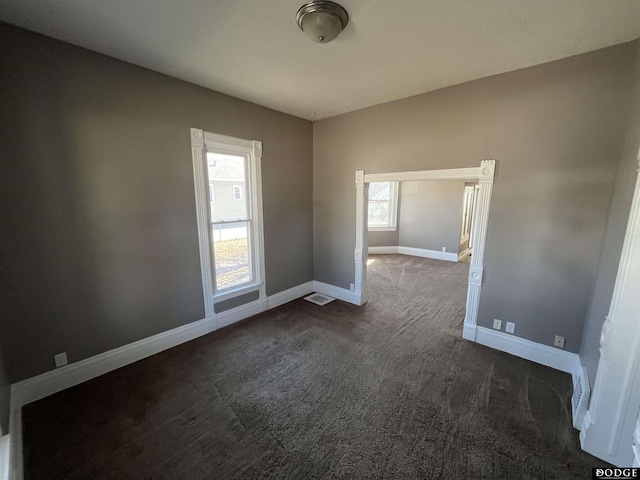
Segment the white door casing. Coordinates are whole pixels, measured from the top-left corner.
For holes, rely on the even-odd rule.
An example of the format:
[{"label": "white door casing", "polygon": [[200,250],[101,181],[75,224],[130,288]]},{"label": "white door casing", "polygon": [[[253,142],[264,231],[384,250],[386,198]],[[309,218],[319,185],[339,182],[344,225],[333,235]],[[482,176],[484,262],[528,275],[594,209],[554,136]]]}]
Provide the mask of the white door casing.
[{"label": "white door casing", "polygon": [[640,178],[636,178],[636,185],[609,313],[602,327],[600,341],[600,357],[590,405],[583,422],[580,437],[582,448],[592,454],[617,466],[628,467],[638,461],[638,441],[640,441],[640,426],[637,422],[640,405],[640,304],[638,300],[640,289]]}]

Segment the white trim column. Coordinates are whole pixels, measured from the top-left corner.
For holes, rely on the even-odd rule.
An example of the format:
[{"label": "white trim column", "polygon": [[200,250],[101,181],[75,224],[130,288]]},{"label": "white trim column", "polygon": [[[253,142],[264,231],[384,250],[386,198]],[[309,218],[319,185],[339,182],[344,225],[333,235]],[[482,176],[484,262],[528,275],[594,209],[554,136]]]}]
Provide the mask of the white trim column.
[{"label": "white trim column", "polygon": [[356,195],[356,242],[354,254],[355,272],[354,289],[360,300],[359,305],[362,305],[367,302],[366,281],[366,266],[368,257],[367,244],[367,208],[368,184],[364,184],[364,170],[358,170],[355,175]]},{"label": "white trim column", "polygon": [[472,341],[476,341],[476,333],[480,294],[484,278],[484,257],[491,199],[495,170],[495,160],[485,160],[481,162],[479,178],[479,188],[477,194],[476,209],[474,213],[471,237],[474,239],[473,254],[471,258],[466,309],[466,314],[463,327],[463,338]]},{"label": "white trim column", "polygon": [[213,260],[211,256],[211,250],[208,245],[209,239],[208,227],[209,215],[207,208],[208,200],[203,179],[206,178],[204,158],[205,157],[204,134],[203,130],[199,129],[191,128],[192,161],[193,165],[196,206],[196,211],[199,242],[199,250],[201,262],[201,275],[202,279],[205,317],[210,317],[214,315],[214,303],[211,297],[213,290],[212,278],[213,278],[212,270]]},{"label": "white trim column", "polygon": [[637,444],[639,437],[637,422],[640,409],[640,311],[638,307],[638,293],[640,289],[640,178],[637,178],[629,219],[609,313],[602,327],[600,342],[600,358],[591,400],[581,431],[580,437],[582,448],[593,455],[619,467],[628,467],[638,460]]}]

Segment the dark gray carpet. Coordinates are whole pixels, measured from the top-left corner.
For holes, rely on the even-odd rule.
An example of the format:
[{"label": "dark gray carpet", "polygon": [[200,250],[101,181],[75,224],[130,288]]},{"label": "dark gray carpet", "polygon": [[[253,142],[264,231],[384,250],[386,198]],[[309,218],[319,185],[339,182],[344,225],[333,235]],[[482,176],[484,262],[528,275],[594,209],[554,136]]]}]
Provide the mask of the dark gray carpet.
[{"label": "dark gray carpet", "polygon": [[469,265],[397,255],[373,256],[369,272],[372,300],[363,308],[336,301],[323,307],[299,300],[24,407],[25,470],[27,479],[138,479],[194,480],[242,478],[253,479],[387,479],[392,478],[515,479],[590,478],[590,468],[600,462],[580,451],[568,408],[571,387],[570,376],[460,339]]}]

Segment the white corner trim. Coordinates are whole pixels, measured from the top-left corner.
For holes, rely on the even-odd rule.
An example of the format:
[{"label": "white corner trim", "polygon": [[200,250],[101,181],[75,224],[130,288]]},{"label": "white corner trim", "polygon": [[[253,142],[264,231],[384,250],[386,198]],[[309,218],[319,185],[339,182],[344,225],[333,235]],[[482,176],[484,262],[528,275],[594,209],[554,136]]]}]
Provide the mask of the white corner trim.
[{"label": "white corner trim", "polygon": [[368,249],[368,253],[371,254],[398,254],[398,246],[379,246],[373,247],[369,246]]},{"label": "white corner trim", "polygon": [[[290,289],[277,293],[270,297],[256,300],[240,306],[152,336],[36,376],[11,385],[10,430],[11,434],[0,438],[10,440],[10,447],[6,447],[11,453],[10,459],[11,480],[23,480],[22,435],[22,423],[21,412],[23,406],[94,378],[184,343],[222,328],[315,291],[315,282],[307,282]],[[3,467],[0,450],[0,474]],[[326,284],[321,284],[339,290],[344,290]],[[349,295],[354,293],[345,290]],[[0,480],[6,479],[0,475]]]},{"label": "white corner trim", "polygon": [[10,476],[9,477],[10,449],[11,448],[10,435],[8,434],[0,437],[0,480],[9,480]]},{"label": "white corner trim", "polygon": [[569,352],[504,333],[481,326],[476,326],[476,342],[489,347],[565,372],[574,375],[580,364],[579,355],[575,353]]},{"label": "white corner trim", "polygon": [[361,305],[361,297],[358,293],[339,287],[329,284],[317,281],[313,281],[314,286],[313,291],[324,294],[349,303],[356,305]]},{"label": "white corner trim", "polygon": [[409,247],[399,246],[398,249],[398,253],[401,254],[415,256],[425,258],[437,259],[442,260],[454,262],[458,262],[458,254],[454,252],[441,252],[441,251],[425,249]]},{"label": "white corner trim", "polygon": [[273,295],[268,297],[268,309],[272,309],[307,295],[314,292],[314,281],[310,281],[305,283]]}]

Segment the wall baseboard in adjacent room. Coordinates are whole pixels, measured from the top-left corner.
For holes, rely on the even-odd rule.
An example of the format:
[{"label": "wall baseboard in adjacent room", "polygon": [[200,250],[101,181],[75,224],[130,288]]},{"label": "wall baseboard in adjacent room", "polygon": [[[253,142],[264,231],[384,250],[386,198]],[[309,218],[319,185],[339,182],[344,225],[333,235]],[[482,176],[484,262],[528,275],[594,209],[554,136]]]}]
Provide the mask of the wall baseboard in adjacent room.
[{"label": "wall baseboard in adjacent room", "polygon": [[460,261],[467,257],[471,252],[471,249],[467,248],[458,254],[458,261]]},{"label": "wall baseboard in adjacent room", "polygon": [[398,246],[374,246],[376,247],[369,246],[368,249],[368,253],[371,254],[398,254]]},{"label": "wall baseboard in adjacent room", "polygon": [[495,349],[571,374],[572,378],[579,372],[580,366],[579,354],[569,352],[504,333],[486,327],[476,326],[476,342]]},{"label": "wall baseboard in adjacent room", "polygon": [[458,254],[455,252],[445,252],[433,250],[423,249],[410,247],[398,246],[398,253],[400,254],[409,255],[426,258],[436,259],[454,262],[458,262]]},{"label": "wall baseboard in adjacent room", "polygon": [[[10,438],[10,447],[7,445],[7,455],[10,455],[11,480],[23,480],[22,439],[22,424],[21,411],[23,406],[94,378],[184,343],[293,300],[318,290],[314,282],[307,282],[269,297],[256,300],[240,306],[152,336],[36,376],[11,385],[10,430],[11,435],[6,435],[1,439]],[[320,284],[335,293],[339,290],[344,290],[327,284]],[[357,295],[346,290],[350,295]],[[333,293],[335,298],[341,298]],[[0,460],[0,474],[2,464]],[[0,480],[5,480],[1,475]]]},{"label": "wall baseboard in adjacent room", "polygon": [[435,250],[423,249],[411,247],[399,246],[380,246],[376,247],[368,247],[368,254],[400,254],[420,257],[425,258],[430,258],[454,262],[458,262],[458,254],[454,252],[443,252]]}]

